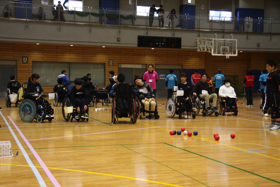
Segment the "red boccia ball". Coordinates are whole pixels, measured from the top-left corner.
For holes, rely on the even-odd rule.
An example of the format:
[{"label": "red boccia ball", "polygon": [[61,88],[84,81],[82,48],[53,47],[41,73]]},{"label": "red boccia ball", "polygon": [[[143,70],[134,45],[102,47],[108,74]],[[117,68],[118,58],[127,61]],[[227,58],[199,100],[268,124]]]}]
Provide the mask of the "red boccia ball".
[{"label": "red boccia ball", "polygon": [[233,140],[235,138],[235,134],[232,134],[230,135]]},{"label": "red boccia ball", "polygon": [[184,132],[185,130],[185,128],[183,126],[181,129],[181,132]]},{"label": "red boccia ball", "polygon": [[219,136],[218,136],[216,136],[214,137],[217,142],[220,138]]},{"label": "red boccia ball", "polygon": [[174,131],[170,131],[170,133],[169,131],[170,135],[174,135]]},{"label": "red boccia ball", "polygon": [[192,136],[192,132],[188,132],[188,136],[191,137]]},{"label": "red boccia ball", "polygon": [[219,136],[216,132],[213,136],[213,137],[218,136]]}]

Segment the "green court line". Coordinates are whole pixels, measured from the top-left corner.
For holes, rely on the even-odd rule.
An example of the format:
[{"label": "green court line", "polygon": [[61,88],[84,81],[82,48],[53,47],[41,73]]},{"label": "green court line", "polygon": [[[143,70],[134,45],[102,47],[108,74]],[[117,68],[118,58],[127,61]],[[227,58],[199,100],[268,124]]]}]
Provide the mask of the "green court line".
[{"label": "green court line", "polygon": [[[52,147],[36,148],[33,149],[56,149],[60,148],[58,149],[63,148],[61,149],[66,148],[76,148],[89,147],[93,147],[108,146],[115,146],[130,145],[140,145],[155,144],[164,144],[164,142],[160,142],[158,143],[145,143],[129,144],[119,144],[103,145],[97,145],[81,146],[75,146],[59,147]],[[29,148],[25,148],[25,150],[29,150]],[[21,150],[19,149],[12,149],[15,150]]]},{"label": "green court line", "polygon": [[179,147],[172,145],[173,144],[163,143],[165,144],[178,149],[182,150],[195,155],[211,160],[227,166],[231,167],[244,172],[257,176],[270,181],[280,184],[280,182],[269,178],[263,176],[252,172],[246,170],[232,165],[225,163],[209,157],[193,152]]},{"label": "green court line", "polygon": [[108,123],[95,119],[90,117],[90,119],[103,123],[111,126],[113,125]]},{"label": "green court line", "polygon": [[122,145],[122,147],[123,147],[129,150],[142,156],[159,164],[174,171],[187,177],[197,182],[206,186],[207,186],[209,185],[205,184],[202,182],[187,175],[168,166],[151,158],[144,155],[140,153],[129,148]]}]

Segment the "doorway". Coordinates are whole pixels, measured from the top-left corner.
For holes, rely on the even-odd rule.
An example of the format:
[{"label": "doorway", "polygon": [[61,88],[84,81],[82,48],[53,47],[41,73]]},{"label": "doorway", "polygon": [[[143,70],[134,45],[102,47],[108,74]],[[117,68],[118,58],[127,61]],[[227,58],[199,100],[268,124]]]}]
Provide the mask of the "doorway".
[{"label": "doorway", "polygon": [[134,75],[138,75],[139,77],[143,77],[143,75],[147,70],[147,68],[145,64],[141,65],[142,64],[119,64],[119,73],[123,73],[121,74],[125,75],[125,82],[129,84],[133,83],[133,81]]},{"label": "doorway", "polygon": [[0,61],[0,97],[4,97],[6,93],[7,89],[7,85],[10,80],[10,76],[13,75],[17,76],[16,75],[16,61]]}]

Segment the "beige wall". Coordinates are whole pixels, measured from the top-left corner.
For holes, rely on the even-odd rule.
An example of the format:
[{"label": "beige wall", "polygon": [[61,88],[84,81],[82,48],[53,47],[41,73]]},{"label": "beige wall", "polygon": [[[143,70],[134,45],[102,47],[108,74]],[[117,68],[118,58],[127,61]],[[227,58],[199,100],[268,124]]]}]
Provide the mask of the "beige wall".
[{"label": "beige wall", "polygon": [[260,9],[264,9],[264,0],[239,0],[239,8],[245,8]]}]

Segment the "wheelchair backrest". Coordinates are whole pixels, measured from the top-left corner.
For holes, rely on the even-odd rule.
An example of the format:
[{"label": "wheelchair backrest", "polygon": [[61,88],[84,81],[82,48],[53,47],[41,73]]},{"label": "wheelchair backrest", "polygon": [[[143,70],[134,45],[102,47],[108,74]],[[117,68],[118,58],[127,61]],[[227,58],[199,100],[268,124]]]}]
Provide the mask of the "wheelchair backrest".
[{"label": "wheelchair backrest", "polygon": [[23,82],[22,85],[23,91],[23,95],[26,95],[27,91],[26,93],[27,89],[28,82]]},{"label": "wheelchair backrest", "polygon": [[128,99],[132,99],[133,97],[133,90],[131,86],[132,85],[130,85],[126,83],[120,83],[122,84],[118,84],[117,87],[116,92],[116,96],[117,98]]}]

